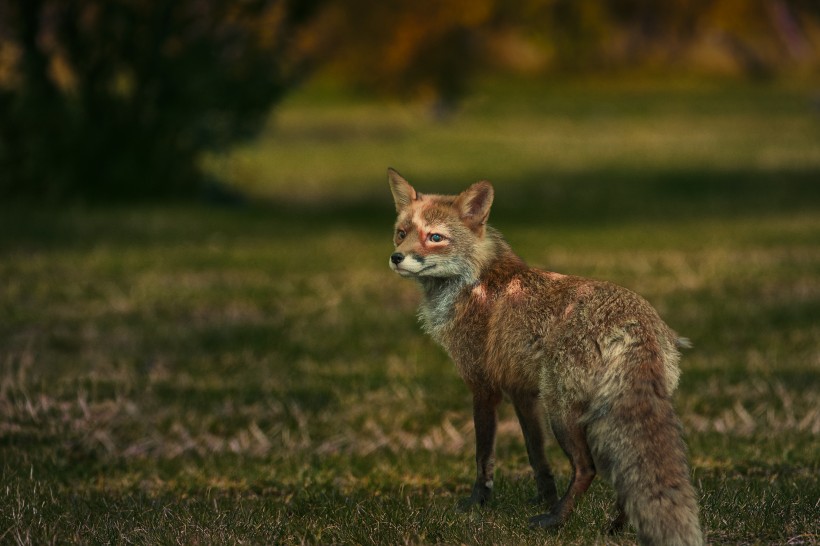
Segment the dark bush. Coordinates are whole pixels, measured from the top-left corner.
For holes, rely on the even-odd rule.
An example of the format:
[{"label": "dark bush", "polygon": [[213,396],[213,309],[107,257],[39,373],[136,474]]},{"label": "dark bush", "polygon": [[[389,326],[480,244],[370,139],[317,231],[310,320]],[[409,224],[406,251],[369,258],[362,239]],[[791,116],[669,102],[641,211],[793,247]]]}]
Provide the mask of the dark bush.
[{"label": "dark bush", "polygon": [[32,197],[45,200],[82,199],[114,199],[185,195],[197,190],[200,179],[196,163],[200,152],[252,135],[265,121],[272,105],[299,80],[310,62],[310,52],[300,44],[299,33],[313,15],[316,2],[181,0],[171,2],[155,0],[0,0],[0,181],[0,197]]}]

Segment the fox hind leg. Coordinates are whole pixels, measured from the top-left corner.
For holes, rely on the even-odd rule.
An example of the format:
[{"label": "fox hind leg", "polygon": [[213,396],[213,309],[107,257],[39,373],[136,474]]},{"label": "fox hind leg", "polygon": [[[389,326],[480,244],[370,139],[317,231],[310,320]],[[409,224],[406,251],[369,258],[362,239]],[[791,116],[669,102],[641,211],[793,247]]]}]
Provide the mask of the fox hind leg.
[{"label": "fox hind leg", "polygon": [[570,460],[573,467],[573,475],[567,491],[557,504],[548,512],[529,519],[532,527],[557,527],[564,523],[572,511],[577,501],[589,487],[596,474],[596,470],[583,428],[579,424],[580,413],[571,412],[569,419],[551,419],[552,428],[557,441]]}]

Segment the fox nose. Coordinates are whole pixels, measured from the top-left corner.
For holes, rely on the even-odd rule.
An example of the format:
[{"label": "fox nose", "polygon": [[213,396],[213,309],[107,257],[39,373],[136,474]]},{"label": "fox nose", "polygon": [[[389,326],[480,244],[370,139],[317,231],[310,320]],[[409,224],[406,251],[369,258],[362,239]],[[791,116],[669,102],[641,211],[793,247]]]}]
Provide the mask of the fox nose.
[{"label": "fox nose", "polygon": [[397,265],[403,261],[405,256],[401,253],[396,253],[392,254],[390,259],[392,263]]}]

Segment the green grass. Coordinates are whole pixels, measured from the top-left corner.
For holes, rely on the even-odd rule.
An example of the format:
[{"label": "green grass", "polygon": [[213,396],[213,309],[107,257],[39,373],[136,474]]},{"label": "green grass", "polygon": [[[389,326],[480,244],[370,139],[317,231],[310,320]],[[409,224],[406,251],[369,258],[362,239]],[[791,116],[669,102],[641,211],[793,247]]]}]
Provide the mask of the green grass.
[{"label": "green grass", "polygon": [[[498,192],[491,220],[529,263],[558,271],[612,280],[646,295],[671,325],[696,344],[682,360],[683,376],[675,402],[684,423],[707,537],[713,543],[807,544],[820,542],[820,120],[811,92],[790,88],[680,89],[488,86],[471,98],[457,118],[434,124],[417,107],[375,103],[314,89],[294,97],[274,116],[271,132],[226,155],[205,158],[211,171],[255,198],[246,206],[227,208],[182,205],[46,210],[1,208],[0,226],[0,543],[421,543],[544,544],[632,543],[634,532],[611,539],[602,534],[614,505],[611,487],[598,479],[564,528],[552,533],[527,529],[526,518],[544,510],[526,501],[535,493],[520,433],[509,405],[501,410],[496,497],[488,508],[465,514],[454,510],[459,498],[468,495],[474,471],[470,396],[443,352],[421,333],[415,319],[416,288],[387,270],[393,212],[384,168],[394,165],[423,191],[455,191],[480,178],[492,179]],[[549,455],[564,488],[571,469],[553,441]]]}]

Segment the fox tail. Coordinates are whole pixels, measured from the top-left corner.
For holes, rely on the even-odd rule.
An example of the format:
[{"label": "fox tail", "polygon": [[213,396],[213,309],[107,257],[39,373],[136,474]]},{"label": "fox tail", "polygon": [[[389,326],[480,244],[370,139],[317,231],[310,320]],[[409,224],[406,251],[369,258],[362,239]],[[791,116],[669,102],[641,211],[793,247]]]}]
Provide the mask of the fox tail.
[{"label": "fox tail", "polygon": [[620,509],[637,532],[639,544],[647,545],[703,545],[703,537],[699,521],[695,492],[690,481],[686,447],[682,437],[682,427],[675,413],[660,372],[661,362],[648,352],[642,362],[621,368],[628,371],[622,388],[592,407],[587,415],[587,439],[598,470],[614,484]]}]

